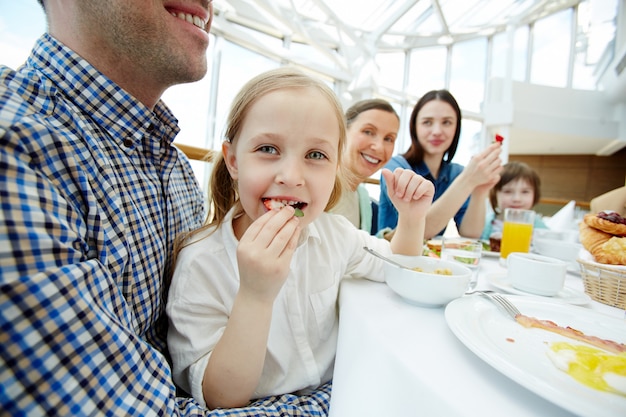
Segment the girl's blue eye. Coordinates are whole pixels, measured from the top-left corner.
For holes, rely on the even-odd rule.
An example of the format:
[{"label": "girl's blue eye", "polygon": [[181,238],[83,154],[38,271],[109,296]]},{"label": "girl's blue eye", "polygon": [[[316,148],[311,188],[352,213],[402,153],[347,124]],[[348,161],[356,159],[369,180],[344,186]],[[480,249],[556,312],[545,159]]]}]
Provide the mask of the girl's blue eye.
[{"label": "girl's blue eye", "polygon": [[276,154],[277,152],[276,148],[272,146],[268,145],[263,145],[258,148],[258,151],[265,153]]},{"label": "girl's blue eye", "polygon": [[310,159],[315,159],[317,160],[326,159],[326,155],[323,153],[319,151],[312,151],[306,156]]}]

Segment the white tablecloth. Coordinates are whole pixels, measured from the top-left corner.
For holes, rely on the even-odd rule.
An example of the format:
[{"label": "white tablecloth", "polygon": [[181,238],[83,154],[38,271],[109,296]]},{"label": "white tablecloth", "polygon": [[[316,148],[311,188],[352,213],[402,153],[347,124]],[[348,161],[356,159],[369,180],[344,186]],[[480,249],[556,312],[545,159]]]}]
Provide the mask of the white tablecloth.
[{"label": "white tablecloth", "polygon": [[[573,416],[574,415],[537,395],[497,371],[464,346],[449,329],[444,317],[444,308],[423,308],[405,302],[384,284],[362,280],[346,280],[341,287],[339,336],[330,411],[330,417],[407,416],[432,417],[436,416],[499,417]],[[485,278],[486,274],[506,271],[494,258],[485,258],[481,262],[478,289],[493,289]],[[625,318],[625,311],[592,301],[587,307],[620,318]],[[583,292],[581,276],[567,273],[566,286]]]}]

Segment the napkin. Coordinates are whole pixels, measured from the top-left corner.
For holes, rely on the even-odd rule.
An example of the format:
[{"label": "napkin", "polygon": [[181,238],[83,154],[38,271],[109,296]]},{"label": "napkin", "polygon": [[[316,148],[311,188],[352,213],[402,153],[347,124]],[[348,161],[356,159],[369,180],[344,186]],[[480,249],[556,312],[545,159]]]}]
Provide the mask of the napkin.
[{"label": "napkin", "polygon": [[460,237],[457,226],[455,222],[454,218],[451,218],[448,223],[446,228],[443,234],[444,237]]},{"label": "napkin", "polygon": [[544,222],[549,229],[554,230],[561,231],[568,230],[574,227],[575,223],[575,200],[572,200],[563,207],[551,217],[544,219]]}]

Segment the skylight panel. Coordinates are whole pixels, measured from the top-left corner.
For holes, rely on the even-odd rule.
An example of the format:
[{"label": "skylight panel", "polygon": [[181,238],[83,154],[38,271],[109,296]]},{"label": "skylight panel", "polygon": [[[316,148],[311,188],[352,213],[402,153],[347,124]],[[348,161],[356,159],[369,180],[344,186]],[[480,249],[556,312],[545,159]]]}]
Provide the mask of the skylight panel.
[{"label": "skylight panel", "polygon": [[389,32],[396,33],[422,32],[439,33],[443,30],[440,21],[434,17],[432,2],[431,0],[420,0],[391,27]]}]

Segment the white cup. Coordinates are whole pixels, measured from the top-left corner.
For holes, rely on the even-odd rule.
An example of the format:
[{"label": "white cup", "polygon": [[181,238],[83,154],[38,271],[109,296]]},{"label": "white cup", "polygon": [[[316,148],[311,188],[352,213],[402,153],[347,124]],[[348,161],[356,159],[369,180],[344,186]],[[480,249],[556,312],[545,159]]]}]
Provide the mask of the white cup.
[{"label": "white cup", "polygon": [[563,288],[568,264],[561,260],[536,254],[515,252],[510,254],[507,259],[507,276],[512,286],[520,290],[538,295],[549,296],[554,296]]}]

